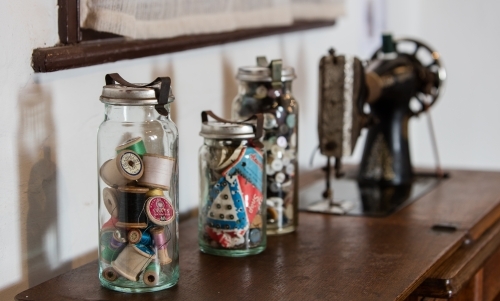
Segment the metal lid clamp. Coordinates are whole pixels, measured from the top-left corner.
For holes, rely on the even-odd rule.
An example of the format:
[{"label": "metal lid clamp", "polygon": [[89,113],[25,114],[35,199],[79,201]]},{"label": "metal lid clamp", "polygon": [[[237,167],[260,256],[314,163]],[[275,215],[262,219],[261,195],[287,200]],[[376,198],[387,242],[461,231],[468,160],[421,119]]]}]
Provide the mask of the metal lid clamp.
[{"label": "metal lid clamp", "polygon": [[[227,129],[220,133],[222,138],[224,136],[238,138],[249,138],[253,140],[254,146],[263,147],[259,140],[263,135],[263,114],[256,114],[243,121],[232,121],[221,118],[214,114],[211,110],[201,112],[202,125],[205,125],[209,125],[208,116],[220,123],[233,125],[236,126],[240,126],[251,127],[252,132],[248,132],[243,128],[236,130],[231,130]],[[210,137],[212,136],[205,131],[210,131],[207,127],[204,132],[203,126],[202,127],[202,131],[200,134],[205,137]],[[251,122],[252,120],[256,120],[256,122]]]},{"label": "metal lid clamp", "polygon": [[[110,74],[106,74],[105,79],[106,85],[114,85],[116,82],[124,86],[135,88],[150,88],[154,90],[156,98],[158,102],[155,106],[156,111],[161,115],[165,116],[169,116],[169,111],[164,106],[173,101],[169,101],[170,89],[171,80],[170,77],[158,77],[152,82],[148,84],[142,85],[138,85],[130,83],[122,78],[118,73],[112,73]],[[160,87],[156,87],[159,83]]]},{"label": "metal lid clamp", "polygon": [[257,60],[257,65],[260,67],[266,67],[270,69],[272,87],[277,90],[278,90],[282,89],[283,85],[282,78],[282,71],[283,67],[282,60],[280,59],[273,60],[268,64],[267,58],[262,56],[258,56],[256,60]]}]

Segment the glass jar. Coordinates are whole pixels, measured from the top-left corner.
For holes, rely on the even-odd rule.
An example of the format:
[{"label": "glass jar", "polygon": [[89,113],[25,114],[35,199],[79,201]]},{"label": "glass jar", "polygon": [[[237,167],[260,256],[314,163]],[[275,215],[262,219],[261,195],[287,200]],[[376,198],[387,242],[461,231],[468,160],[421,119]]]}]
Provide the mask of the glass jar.
[{"label": "glass jar", "polygon": [[298,222],[298,165],[297,160],[298,104],[292,94],[292,81],[296,76],[293,68],[289,67],[281,68],[281,60],[273,60],[269,66],[262,66],[267,64],[259,64],[260,66],[240,67],[238,71],[237,78],[239,82],[238,94],[233,102],[232,115],[233,120],[241,120],[257,113],[262,113],[264,117],[264,137],[263,141],[267,154],[266,174],[267,188],[267,235],[290,233],[295,230]]},{"label": "glass jar", "polygon": [[[224,256],[238,257],[261,253],[266,247],[266,214],[264,170],[265,162],[265,154],[259,141],[262,131],[262,116],[259,117],[256,125],[249,123],[235,123],[218,118],[211,111],[202,112],[202,126],[200,134],[204,139],[204,143],[201,147],[199,153],[200,187],[199,220],[199,233],[198,237],[200,250],[205,253]],[[208,121],[208,115],[218,121]]]},{"label": "glass jar", "polygon": [[[104,287],[121,292],[149,292],[165,289],[176,284],[179,277],[178,222],[178,131],[168,113],[174,97],[170,89],[170,79],[166,82],[156,82],[141,87],[129,83],[116,76],[105,85],[100,99],[105,105],[105,113],[104,120],[99,128],[97,145],[98,149],[99,238],[99,280]],[[167,100],[160,104],[155,95],[167,93],[162,99]],[[114,80],[121,80],[115,85]]]}]

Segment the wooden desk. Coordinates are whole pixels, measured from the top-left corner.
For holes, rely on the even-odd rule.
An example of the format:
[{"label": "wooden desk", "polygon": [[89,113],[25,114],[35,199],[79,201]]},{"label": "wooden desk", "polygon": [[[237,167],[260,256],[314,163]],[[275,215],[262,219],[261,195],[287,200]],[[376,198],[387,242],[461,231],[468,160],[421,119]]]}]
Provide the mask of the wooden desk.
[{"label": "wooden desk", "polygon": [[[454,283],[461,283],[461,290],[451,293],[457,299],[462,292],[475,295],[481,287],[481,297],[491,301],[498,293],[497,285],[487,282],[499,278],[495,274],[481,269],[489,259],[489,265],[496,266],[495,258],[500,242],[500,225],[496,224],[500,216],[500,173],[464,171],[453,171],[450,178],[422,198],[388,217],[378,218],[337,216],[309,213],[300,213],[299,228],[295,234],[268,237],[268,247],[262,254],[244,258],[225,258],[203,254],[198,251],[197,238],[197,219],[192,219],[180,224],[180,259],[181,277],[177,286],[161,292],[142,294],[127,294],[111,291],[101,287],[97,277],[97,262],[90,263],[18,294],[15,300],[253,300],[419,300],[419,296],[448,297],[434,294],[441,288],[435,284],[447,277],[453,277]],[[432,229],[435,224],[454,225],[456,231],[443,231]],[[482,282],[490,283],[483,289]],[[471,279],[461,279],[468,275]]]}]

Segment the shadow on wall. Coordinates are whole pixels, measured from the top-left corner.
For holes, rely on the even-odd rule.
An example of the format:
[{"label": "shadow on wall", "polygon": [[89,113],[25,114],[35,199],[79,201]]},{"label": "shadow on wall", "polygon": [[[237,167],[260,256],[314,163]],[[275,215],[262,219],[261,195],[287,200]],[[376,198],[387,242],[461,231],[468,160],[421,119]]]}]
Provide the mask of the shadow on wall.
[{"label": "shadow on wall", "polygon": [[61,261],[61,254],[62,238],[59,231],[62,227],[59,221],[57,166],[57,144],[56,129],[54,123],[51,92],[44,87],[36,83],[21,90],[19,94],[19,110],[17,134],[17,145],[19,176],[19,201],[20,223],[19,227],[21,236],[12,242],[21,244],[22,268],[22,277],[20,281],[0,290],[0,300],[13,300],[15,295],[28,288],[39,284],[84,263],[96,258],[96,252],[94,251],[69,261]]},{"label": "shadow on wall", "polygon": [[223,90],[223,112],[214,112],[218,115],[222,113],[223,118],[228,119],[232,119],[232,105],[233,99],[237,96],[238,92],[238,84],[236,78],[237,67],[234,67],[226,56],[223,56],[222,60]]},{"label": "shadow on wall", "polygon": [[34,84],[20,94],[19,100],[18,155],[20,184],[23,189],[20,193],[21,228],[25,234],[23,247],[24,251],[23,266],[26,265],[27,276],[29,288],[61,273],[70,270],[72,263],[65,263],[60,261],[61,240],[59,232],[58,212],[57,158],[57,138],[52,113],[52,100],[50,92],[46,90],[39,84]]}]

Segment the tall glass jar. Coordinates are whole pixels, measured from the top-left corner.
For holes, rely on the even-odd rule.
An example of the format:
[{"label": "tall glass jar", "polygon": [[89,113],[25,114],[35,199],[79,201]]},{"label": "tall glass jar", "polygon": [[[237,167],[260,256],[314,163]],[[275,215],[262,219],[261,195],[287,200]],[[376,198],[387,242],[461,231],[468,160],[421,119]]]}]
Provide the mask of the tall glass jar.
[{"label": "tall glass jar", "polygon": [[176,126],[169,116],[170,104],[174,99],[168,78],[166,92],[168,101],[160,106],[156,97],[160,85],[165,83],[153,83],[145,87],[140,87],[123,81],[119,84],[109,83],[104,87],[100,99],[105,105],[105,116],[98,132],[98,167],[99,179],[98,183],[99,205],[99,278],[102,285],[113,290],[132,293],[158,291],[176,285],[179,276],[178,223],[178,132]]},{"label": "tall glass jar", "polygon": [[[264,169],[266,157],[259,139],[262,132],[262,116],[259,117],[256,126],[246,123],[233,123],[220,119],[210,111],[202,112],[202,126],[200,135],[205,138],[199,152],[200,188],[199,219],[199,247],[202,252],[215,255],[238,257],[261,253],[266,247],[266,214]],[[218,121],[208,121],[207,116],[210,116]]]},{"label": "tall glass jar", "polygon": [[262,113],[264,117],[264,127],[265,133],[263,141],[267,154],[266,174],[267,186],[267,235],[283,234],[295,231],[298,221],[298,166],[297,162],[298,104],[292,93],[292,80],[296,77],[293,67],[281,67],[281,60],[273,60],[269,66],[252,66],[239,68],[237,75],[239,82],[238,94],[233,101],[232,114],[233,120],[241,120],[257,113]]}]

